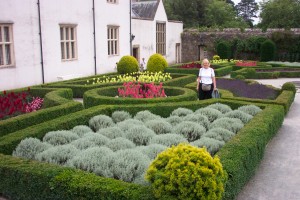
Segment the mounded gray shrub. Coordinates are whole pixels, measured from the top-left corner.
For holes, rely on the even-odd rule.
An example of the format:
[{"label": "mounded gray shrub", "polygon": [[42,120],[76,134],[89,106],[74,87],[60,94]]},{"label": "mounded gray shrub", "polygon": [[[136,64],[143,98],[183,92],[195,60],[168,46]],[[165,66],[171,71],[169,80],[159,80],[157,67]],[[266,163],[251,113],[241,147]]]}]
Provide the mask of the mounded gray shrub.
[{"label": "mounded gray shrub", "polygon": [[225,142],[224,141],[220,141],[215,139],[206,137],[203,137],[191,143],[190,144],[197,147],[201,148],[205,147],[207,150],[212,156],[222,148],[225,144]]},{"label": "mounded gray shrub", "polygon": [[253,117],[253,116],[246,113],[242,111],[238,110],[235,110],[228,112],[225,114],[224,113],[224,117],[235,118],[239,119],[245,124],[249,122]]},{"label": "mounded gray shrub", "polygon": [[63,145],[71,142],[75,140],[79,139],[79,136],[75,133],[71,131],[61,130],[57,131],[51,131],[46,134],[43,138],[43,142],[46,142],[50,144],[55,146],[58,145]]},{"label": "mounded gray shrub", "polygon": [[211,129],[205,133],[202,137],[205,137],[212,138],[217,140],[226,142],[230,140],[235,134],[232,132],[226,129],[222,128],[214,128],[212,129]]},{"label": "mounded gray shrub", "polygon": [[134,148],[136,145],[131,141],[125,138],[119,137],[120,138],[116,138],[109,141],[109,142],[105,145],[109,148],[114,151],[116,151],[121,150]]},{"label": "mounded gray shrub", "polygon": [[13,152],[12,156],[19,157],[29,159],[35,159],[35,156],[39,153],[40,153],[49,148],[53,146],[49,144],[41,142],[39,139],[33,138],[26,138],[21,141]]},{"label": "mounded gray shrub", "polygon": [[195,111],[195,114],[201,114],[206,116],[210,122],[212,122],[217,119],[223,116],[222,112],[221,112],[218,110],[213,108],[205,107],[206,108],[201,108]]},{"label": "mounded gray shrub", "polygon": [[181,135],[170,133],[171,134],[166,134],[158,135],[154,136],[149,142],[150,145],[155,144],[159,144],[164,146],[171,147],[173,145],[178,145],[180,143],[184,142],[188,142],[186,138],[182,135]]},{"label": "mounded gray shrub", "polygon": [[115,153],[111,153],[104,155],[101,159],[101,165],[96,168],[94,172],[96,174],[101,176],[110,178],[114,178],[114,175],[112,170],[114,159],[115,161]]},{"label": "mounded gray shrub", "polygon": [[70,145],[72,145],[78,149],[80,150],[84,150],[92,147],[95,147],[96,145],[93,141],[86,137],[84,137],[79,139],[78,139],[71,142]]},{"label": "mounded gray shrub", "polygon": [[89,148],[81,152],[77,155],[75,156],[67,162],[66,166],[72,167],[83,170],[91,172],[95,172],[96,169],[100,167],[103,162],[103,157],[109,154],[112,154],[113,152],[112,150],[106,147],[91,147],[93,148]]},{"label": "mounded gray shrub", "polygon": [[135,148],[138,152],[139,151],[148,156],[150,160],[154,160],[158,154],[165,150],[165,149],[169,147],[159,144],[151,144],[147,146],[139,146]]},{"label": "mounded gray shrub", "polygon": [[133,180],[142,175],[147,169],[150,164],[150,160],[147,156],[140,152],[133,149],[125,149],[127,150],[117,151],[115,154],[115,159],[113,162],[112,169],[114,176],[115,177],[120,180],[127,182],[133,182]]},{"label": "mounded gray shrub", "polygon": [[169,116],[168,118],[164,119],[171,124],[173,126],[177,125],[178,124],[183,121],[183,118],[182,118],[178,116],[174,115],[175,116]]},{"label": "mounded gray shrub", "polygon": [[113,126],[115,127],[110,127],[98,130],[97,133],[98,133],[107,137],[107,138],[114,139],[118,137],[123,137],[123,133],[125,133],[117,126]]},{"label": "mounded gray shrub", "polygon": [[157,134],[161,134],[170,133],[172,132],[172,127],[173,129],[172,125],[163,119],[156,119],[152,120],[145,122],[145,124],[148,128],[152,130]]},{"label": "mounded gray shrub", "polygon": [[232,111],[232,109],[227,105],[219,103],[214,103],[216,104],[212,104],[206,107],[207,108],[212,108],[218,110],[223,114],[227,113],[228,112]]},{"label": "mounded gray shrub", "polygon": [[184,121],[174,127],[174,133],[182,135],[190,142],[194,141],[200,138],[206,131],[205,127],[199,124],[194,122]]},{"label": "mounded gray shrub", "polygon": [[148,110],[143,110],[145,111],[141,111],[137,113],[136,114],[134,117],[134,119],[144,122],[145,122],[156,119],[160,119],[161,117],[152,113]]},{"label": "mounded gray shrub", "polygon": [[194,122],[201,125],[206,129],[208,129],[210,123],[207,117],[201,114],[197,114],[193,113],[194,114],[189,114],[184,117],[183,120],[183,121],[187,121]]},{"label": "mounded gray shrub", "polygon": [[244,105],[246,106],[242,106],[237,109],[241,111],[242,111],[250,115],[254,116],[258,113],[262,111],[262,109],[257,106],[253,105]]},{"label": "mounded gray shrub", "polygon": [[103,135],[99,134],[98,135],[97,133],[92,135],[90,134],[86,135],[82,138],[86,138],[94,143],[95,145],[100,146],[106,145],[110,140],[111,139]]},{"label": "mounded gray shrub", "polygon": [[243,129],[244,124],[243,123],[240,119],[234,118],[223,117],[216,120],[212,123],[210,125],[210,129],[217,128],[223,128],[228,130],[236,134],[242,127]]},{"label": "mounded gray shrub", "polygon": [[111,117],[114,122],[117,123],[125,120],[130,119],[132,118],[131,114],[126,111],[115,111],[113,112]]},{"label": "mounded gray shrub", "polygon": [[137,125],[142,126],[145,124],[143,122],[136,119],[127,119],[129,120],[125,120],[116,124],[116,126],[120,128],[121,130],[125,132],[130,128],[133,126]]},{"label": "mounded gray shrub", "polygon": [[89,120],[89,124],[90,128],[92,128],[95,132],[99,130],[100,129],[110,127],[115,125],[113,121],[109,116],[103,115],[98,115],[93,117]]},{"label": "mounded gray shrub", "polygon": [[185,108],[180,108],[182,107],[178,108],[172,111],[171,115],[169,116],[176,116],[183,117],[189,114],[192,114],[193,112],[192,110]]},{"label": "mounded gray shrub", "polygon": [[69,159],[73,158],[75,156],[81,151],[77,149],[77,148],[70,144],[66,144],[66,145],[59,146],[55,146],[48,149],[36,155],[36,159],[39,161],[57,164],[61,165],[65,165]]},{"label": "mounded gray shrub", "polygon": [[93,131],[89,126],[83,125],[77,125],[79,126],[75,126],[72,130],[72,132],[76,133],[79,137],[81,137],[85,134],[89,132],[93,132]]},{"label": "mounded gray shrub", "polygon": [[141,145],[147,145],[150,139],[156,135],[152,130],[144,126],[134,126],[130,128],[129,128],[127,132],[124,133],[124,137],[131,141],[136,145],[140,146]]}]

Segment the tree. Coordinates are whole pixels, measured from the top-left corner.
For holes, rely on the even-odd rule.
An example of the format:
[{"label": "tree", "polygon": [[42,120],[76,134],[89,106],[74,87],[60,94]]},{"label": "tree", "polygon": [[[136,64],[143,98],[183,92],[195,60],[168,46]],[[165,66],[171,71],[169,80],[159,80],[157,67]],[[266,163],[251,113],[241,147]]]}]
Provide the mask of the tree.
[{"label": "tree", "polygon": [[163,1],[168,18],[168,19],[177,20],[183,21],[185,27],[196,27],[205,25],[204,22],[204,12],[207,5],[210,0],[187,0],[189,1],[183,0],[163,0]]},{"label": "tree", "polygon": [[292,28],[300,28],[300,1],[298,0],[272,0],[268,1],[264,1],[260,4],[261,8],[260,19],[261,17],[261,22],[258,26],[265,29],[270,28],[283,28],[287,29]]},{"label": "tree", "polygon": [[231,4],[227,3],[224,1],[216,0],[212,0],[208,5],[205,10],[205,22],[206,26],[210,27],[214,27],[231,28],[235,28],[240,27],[238,28],[243,28],[247,27],[247,25],[241,18],[236,16],[236,13],[233,6]]},{"label": "tree", "polygon": [[257,16],[256,14],[259,8],[257,2],[256,4],[255,0],[241,0],[241,2],[237,4],[236,9],[238,13],[238,16],[242,17],[246,23],[247,23],[251,26],[249,27],[253,27],[253,18],[257,18]]}]

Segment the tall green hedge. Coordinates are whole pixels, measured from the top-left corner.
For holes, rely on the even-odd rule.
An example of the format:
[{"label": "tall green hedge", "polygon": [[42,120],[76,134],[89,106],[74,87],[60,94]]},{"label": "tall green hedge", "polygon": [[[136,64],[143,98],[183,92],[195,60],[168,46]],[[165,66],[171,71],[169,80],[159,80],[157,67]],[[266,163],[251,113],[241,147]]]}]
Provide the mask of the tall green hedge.
[{"label": "tall green hedge", "polygon": [[276,46],[274,42],[270,40],[267,40],[263,42],[261,46],[260,59],[260,61],[265,62],[269,61],[273,61],[275,59],[276,47]]}]

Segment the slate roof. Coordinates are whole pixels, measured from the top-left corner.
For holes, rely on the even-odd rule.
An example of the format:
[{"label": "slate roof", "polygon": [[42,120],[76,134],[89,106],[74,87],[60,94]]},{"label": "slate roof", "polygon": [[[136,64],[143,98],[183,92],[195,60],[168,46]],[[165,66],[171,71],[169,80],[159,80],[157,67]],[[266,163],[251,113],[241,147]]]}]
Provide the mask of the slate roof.
[{"label": "slate roof", "polygon": [[153,20],[155,16],[160,0],[154,0],[154,1],[136,2],[132,3],[132,18],[143,19],[148,19]]}]

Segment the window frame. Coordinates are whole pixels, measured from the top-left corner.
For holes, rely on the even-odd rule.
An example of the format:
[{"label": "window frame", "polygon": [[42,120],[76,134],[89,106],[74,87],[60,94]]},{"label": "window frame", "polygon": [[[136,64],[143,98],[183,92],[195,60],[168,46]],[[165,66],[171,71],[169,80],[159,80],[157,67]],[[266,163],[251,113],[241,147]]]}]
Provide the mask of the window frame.
[{"label": "window frame", "polygon": [[156,53],[158,53],[162,55],[166,55],[166,22],[161,22],[157,21],[156,24]]},{"label": "window frame", "polygon": [[114,4],[118,4],[118,0],[107,0],[107,3]]},{"label": "window frame", "polygon": [[[61,61],[65,62],[67,61],[71,61],[78,60],[77,33],[77,24],[59,24],[60,30],[59,28],[60,37],[60,41]],[[72,44],[73,42],[73,46]]]},{"label": "window frame", "polygon": [[110,56],[119,56],[119,45],[120,43],[119,38],[120,34],[119,33],[119,28],[121,27],[114,25],[108,25],[107,28],[107,55]]},{"label": "window frame", "polygon": [[[15,67],[15,59],[14,48],[13,29],[13,23],[0,23],[0,55],[0,60],[2,57],[3,63],[0,61],[0,69],[2,68],[6,68]],[[9,55],[10,63],[7,63],[7,59],[8,59],[7,55],[7,51],[5,47],[8,45],[9,47]],[[6,28],[8,28],[8,41],[6,41],[5,33],[4,28],[8,27]]]}]

